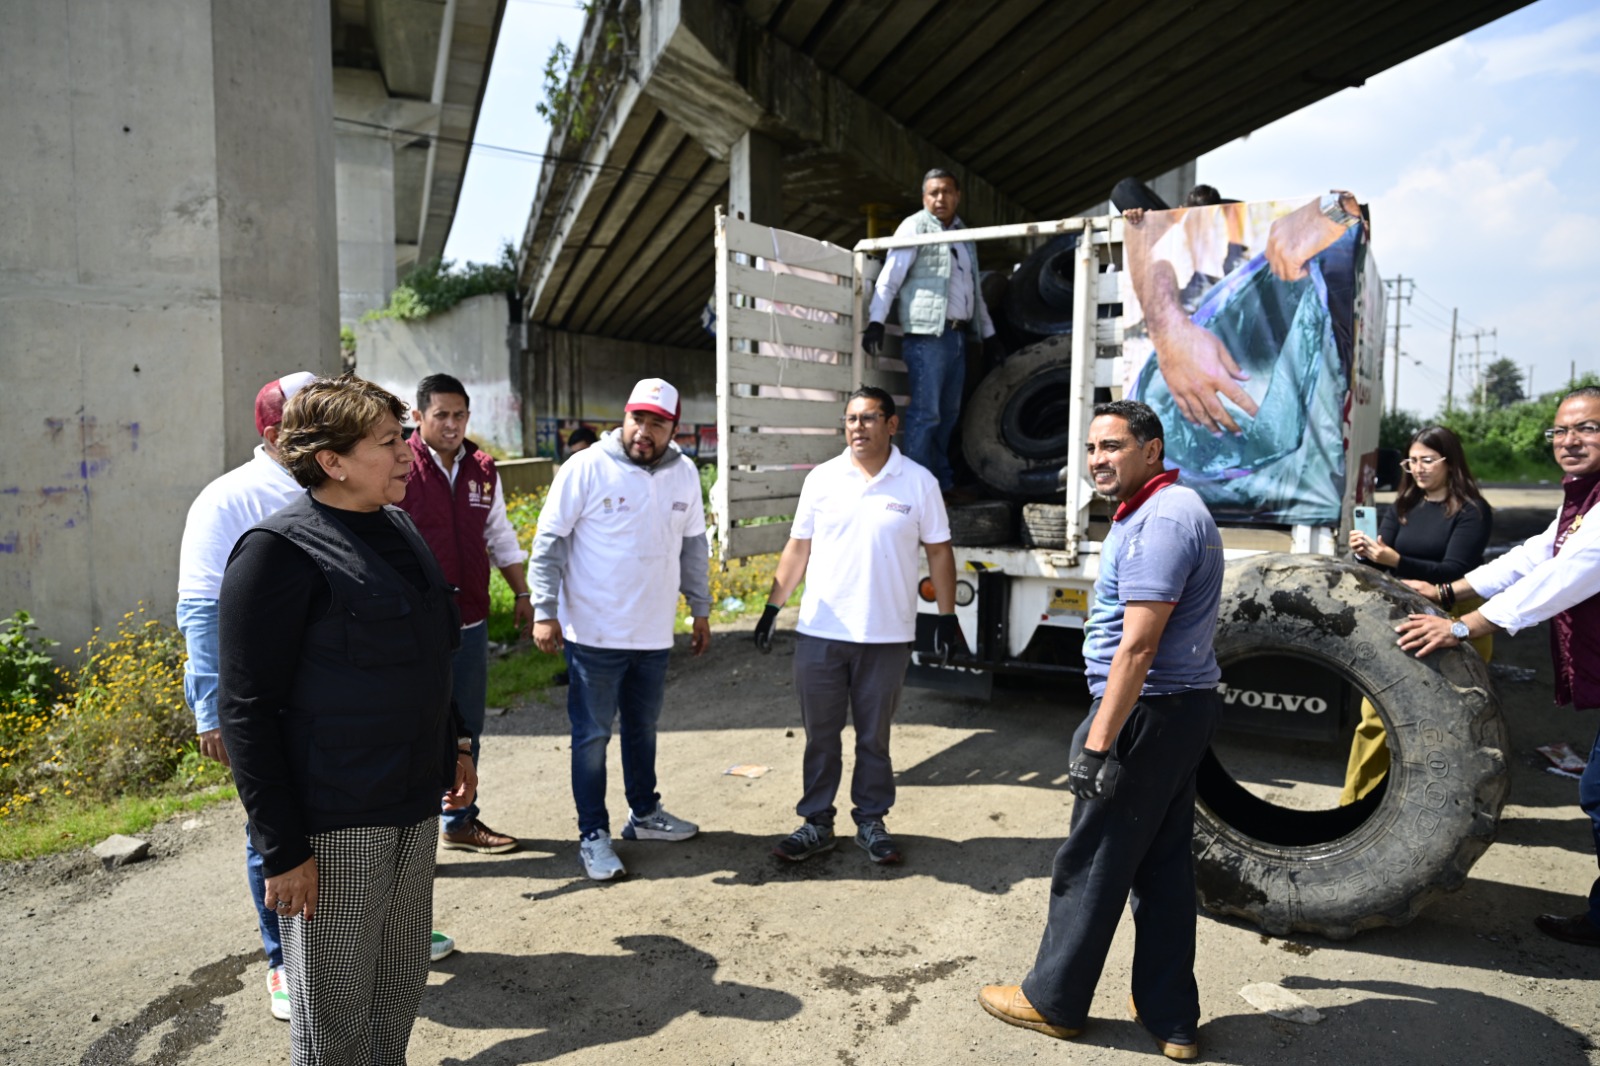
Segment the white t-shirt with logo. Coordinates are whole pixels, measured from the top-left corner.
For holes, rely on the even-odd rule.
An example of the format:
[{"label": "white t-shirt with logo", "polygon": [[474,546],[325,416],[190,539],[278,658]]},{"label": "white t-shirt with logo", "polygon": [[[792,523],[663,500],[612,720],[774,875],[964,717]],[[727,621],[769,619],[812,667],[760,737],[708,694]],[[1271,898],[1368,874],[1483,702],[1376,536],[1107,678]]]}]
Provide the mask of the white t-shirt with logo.
[{"label": "white t-shirt with logo", "polygon": [[631,650],[659,650],[671,647],[680,589],[680,559],[684,539],[706,531],[699,476],[692,461],[681,455],[651,472],[616,454],[603,442],[569,457],[559,468],[538,519],[540,533],[569,538],[569,554],[560,589],[559,610],[564,639],[584,646]]},{"label": "white t-shirt with logo", "polygon": [[790,536],[812,542],[797,630],[805,635],[858,643],[902,643],[914,640],[920,545],[950,541],[949,523],[937,480],[928,470],[892,447],[890,458],[876,477],[869,478],[853,464],[849,451],[813,469],[804,482]]}]

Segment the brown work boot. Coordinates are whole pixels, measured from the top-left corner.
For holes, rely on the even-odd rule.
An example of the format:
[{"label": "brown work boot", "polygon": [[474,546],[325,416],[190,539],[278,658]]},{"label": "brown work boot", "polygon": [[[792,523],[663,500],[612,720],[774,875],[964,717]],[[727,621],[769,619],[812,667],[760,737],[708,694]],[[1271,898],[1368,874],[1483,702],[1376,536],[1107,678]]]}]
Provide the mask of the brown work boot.
[{"label": "brown work boot", "polygon": [[982,988],[978,998],[983,1009],[993,1016],[1009,1024],[1029,1029],[1060,1039],[1071,1039],[1081,1035],[1082,1029],[1053,1025],[1033,1007],[1019,986],[1009,985],[990,985]]},{"label": "brown work boot", "polygon": [[[1189,1041],[1168,1041],[1145,1028],[1156,1042],[1165,1057],[1175,1060],[1189,1060],[1198,1059],[1199,1049],[1197,1042]],[[1130,993],[1127,1003],[1133,1020],[1143,1025],[1134,1000]]]},{"label": "brown work boot", "polygon": [[495,854],[515,851],[519,846],[517,839],[496,832],[488,827],[480,820],[474,819],[467,828],[456,832],[442,832],[440,838],[441,846],[446,849],[471,851],[481,853]]}]

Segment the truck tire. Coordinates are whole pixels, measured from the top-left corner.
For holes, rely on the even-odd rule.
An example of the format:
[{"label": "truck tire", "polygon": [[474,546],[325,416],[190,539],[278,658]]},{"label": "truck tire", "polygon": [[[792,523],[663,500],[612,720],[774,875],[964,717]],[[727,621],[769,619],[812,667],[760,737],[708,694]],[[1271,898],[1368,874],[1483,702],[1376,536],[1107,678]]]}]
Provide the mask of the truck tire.
[{"label": "truck tire", "polygon": [[956,546],[985,546],[1005,543],[1011,539],[1013,527],[1013,505],[1005,501],[988,500],[970,504],[951,506],[947,511],[951,532],[951,543]]},{"label": "truck tire", "polygon": [[1024,505],[1021,512],[1021,541],[1024,547],[1047,548],[1063,548],[1066,535],[1066,507],[1060,504],[1029,503]]},{"label": "truck tire", "polygon": [[1462,885],[1472,864],[1492,842],[1508,785],[1505,728],[1486,665],[1464,645],[1417,659],[1396,646],[1394,623],[1428,606],[1420,597],[1367,566],[1321,557],[1268,553],[1235,561],[1227,566],[1215,646],[1219,663],[1226,666],[1266,654],[1300,658],[1334,671],[1374,703],[1387,728],[1392,764],[1384,783],[1354,806],[1305,812],[1276,806],[1242,788],[1211,751],[1200,768],[1194,844],[1199,902],[1213,912],[1247,919],[1274,936],[1300,931],[1343,940],[1368,927],[1405,925],[1435,898]]},{"label": "truck tire", "polygon": [[1018,500],[1050,499],[1059,495],[1058,475],[1070,452],[1070,336],[1049,337],[1014,353],[982,380],[966,403],[961,426],[962,454],[975,474],[999,494]]}]

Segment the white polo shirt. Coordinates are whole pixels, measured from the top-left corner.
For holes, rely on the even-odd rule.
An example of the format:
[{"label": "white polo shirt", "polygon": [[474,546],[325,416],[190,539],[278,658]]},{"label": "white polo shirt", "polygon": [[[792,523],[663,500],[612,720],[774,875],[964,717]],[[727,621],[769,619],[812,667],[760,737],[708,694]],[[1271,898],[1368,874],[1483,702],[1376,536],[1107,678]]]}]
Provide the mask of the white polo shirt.
[{"label": "white polo shirt", "polygon": [[538,519],[540,533],[569,538],[569,553],[558,599],[564,639],[591,647],[633,650],[670,649],[680,590],[680,560],[684,539],[706,532],[699,475],[692,461],[681,455],[651,472],[618,455],[603,441],[568,458],[558,470]]},{"label": "white polo shirt", "polygon": [[189,509],[181,540],[178,592],[179,599],[217,600],[226,564],[235,545],[243,533],[306,493],[283,466],[266,453],[265,446],[258,444],[250,461],[216,478],[202,490]]},{"label": "white polo shirt", "polygon": [[814,469],[805,479],[790,536],[812,542],[797,630],[805,635],[858,643],[902,643],[914,640],[920,545],[950,541],[948,519],[936,477],[892,446],[890,458],[876,477],[869,478],[853,464],[849,450]]}]

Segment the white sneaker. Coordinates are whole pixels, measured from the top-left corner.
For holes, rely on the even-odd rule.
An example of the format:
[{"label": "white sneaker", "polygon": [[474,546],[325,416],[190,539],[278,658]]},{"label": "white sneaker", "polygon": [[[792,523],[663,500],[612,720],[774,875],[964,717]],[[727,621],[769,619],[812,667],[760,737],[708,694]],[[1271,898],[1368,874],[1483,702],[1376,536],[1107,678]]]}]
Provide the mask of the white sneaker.
[{"label": "white sneaker", "polygon": [[455,940],[449,934],[436,930],[432,930],[430,938],[430,963],[437,963],[448,957],[456,950]]},{"label": "white sneaker", "polygon": [[609,833],[600,829],[590,839],[581,839],[579,849],[580,857],[586,873],[590,879],[601,881],[611,880],[626,874],[626,869],[614,851]]},{"label": "white sneaker", "polygon": [[699,826],[666,812],[658,803],[654,811],[641,818],[631,813],[622,831],[623,838],[630,840],[654,840],[675,842],[690,839],[698,833]]},{"label": "white sneaker", "polygon": [[283,967],[269,967],[267,974],[267,988],[269,995],[269,1005],[272,1016],[278,1020],[289,1021],[291,1017],[291,1002]]}]

